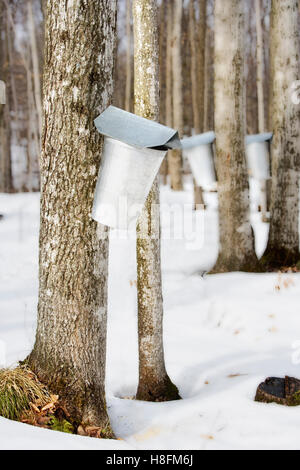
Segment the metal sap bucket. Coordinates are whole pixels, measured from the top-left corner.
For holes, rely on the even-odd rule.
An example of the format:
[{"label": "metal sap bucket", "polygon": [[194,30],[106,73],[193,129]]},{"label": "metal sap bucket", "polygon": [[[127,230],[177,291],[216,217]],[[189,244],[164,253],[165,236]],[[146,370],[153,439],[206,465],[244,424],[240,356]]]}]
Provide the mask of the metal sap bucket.
[{"label": "metal sap bucket", "polygon": [[183,149],[183,156],[188,159],[191,169],[197,185],[205,189],[209,189],[216,184],[216,178],[214,162],[213,147],[213,143],[215,139],[215,133],[211,131],[181,140],[181,144]]},{"label": "metal sap bucket", "polygon": [[265,134],[248,135],[246,138],[246,151],[247,161],[249,172],[251,176],[258,180],[267,180],[271,177],[270,174],[270,159],[269,154],[270,148],[270,142],[273,136],[273,133],[263,133]]},{"label": "metal sap bucket", "polygon": [[99,132],[104,135],[104,144],[95,194],[92,215],[93,219],[102,224],[116,229],[135,229],[137,221],[153,183],[168,149],[181,147],[177,131],[111,106],[94,121]]},{"label": "metal sap bucket", "polygon": [[0,105],[5,104],[6,104],[6,87],[5,82],[4,82],[0,80]]}]

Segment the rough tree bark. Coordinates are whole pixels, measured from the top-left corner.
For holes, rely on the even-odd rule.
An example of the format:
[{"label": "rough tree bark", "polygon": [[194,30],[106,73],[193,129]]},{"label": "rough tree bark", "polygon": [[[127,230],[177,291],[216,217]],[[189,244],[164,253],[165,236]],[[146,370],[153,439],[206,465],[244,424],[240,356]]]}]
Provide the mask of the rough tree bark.
[{"label": "rough tree bark", "polygon": [[105,375],[108,257],[108,230],[92,220],[91,213],[94,191],[101,154],[102,139],[94,127],[93,119],[110,104],[113,88],[113,69],[116,28],[116,0],[75,0],[67,3],[63,0],[48,0],[47,7],[45,65],[44,75],[43,126],[41,168],[42,180],[39,268],[39,290],[38,321],[35,346],[28,360],[30,366],[51,389],[65,399],[74,422],[101,427],[105,435],[111,435],[106,407],[104,383]]},{"label": "rough tree bark", "polygon": [[[12,180],[11,157],[10,142],[10,123],[9,102],[7,90],[6,91],[6,105],[0,104],[0,192],[4,192],[8,193],[12,191],[13,187]],[[2,36],[0,44],[0,79],[5,82],[7,87],[9,80],[9,69],[8,46],[8,41],[7,32],[5,24],[6,14],[3,3],[0,7],[0,33]]]},{"label": "rough tree bark", "polygon": [[219,196],[219,219],[220,249],[219,258],[212,272],[245,271],[252,271],[257,269],[258,263],[254,248],[254,236],[250,223],[249,190],[244,140],[245,134],[245,88],[244,65],[244,2],[237,0],[227,0],[225,9],[223,0],[215,0],[215,120],[216,142],[216,156]]},{"label": "rough tree bark", "polygon": [[[181,138],[183,134],[183,114],[182,65],[181,48],[182,26],[183,0],[174,0],[173,11],[173,25],[172,32],[173,30],[172,45],[172,67],[173,89],[173,126],[178,131]],[[168,152],[168,162],[171,185],[171,189],[178,191],[183,190],[182,173],[182,154],[180,150],[173,150]]]},{"label": "rough tree bark", "polygon": [[267,249],[262,259],[262,265],[268,269],[275,269],[296,264],[300,261],[299,244],[299,177],[300,155],[300,105],[294,104],[291,98],[291,89],[292,83],[299,79],[299,0],[273,0],[271,10],[271,43],[270,55],[271,67],[272,109],[271,122],[274,135],[271,145],[272,174],[271,211],[270,231]]},{"label": "rough tree bark", "polygon": [[[137,233],[138,316],[139,352],[139,383],[136,397],[141,400],[152,401],[163,401],[179,398],[178,391],[167,374],[165,365],[163,343],[163,306],[161,276],[160,245],[160,228],[159,205],[159,189],[157,177],[148,197],[144,208],[138,222]],[[134,44],[134,91],[135,113],[150,120],[159,120],[159,52],[157,28],[157,5],[156,0],[133,0]]]}]

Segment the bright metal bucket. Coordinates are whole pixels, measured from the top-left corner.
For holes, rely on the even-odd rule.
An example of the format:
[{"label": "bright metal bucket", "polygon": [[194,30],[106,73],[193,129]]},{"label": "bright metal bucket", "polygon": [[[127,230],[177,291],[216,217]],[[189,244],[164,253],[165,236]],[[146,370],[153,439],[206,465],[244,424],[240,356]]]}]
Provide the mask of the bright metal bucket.
[{"label": "bright metal bucket", "polygon": [[266,180],[270,178],[270,172],[269,149],[269,144],[268,140],[263,142],[253,142],[246,145],[246,152],[249,171],[251,176],[258,180]]},{"label": "bright metal bucket", "polygon": [[183,154],[188,160],[194,177],[197,185],[205,189],[208,189],[216,183],[216,178],[213,157],[212,144],[205,144],[196,147],[188,148],[184,149]]},{"label": "bright metal bucket", "polygon": [[92,215],[93,219],[102,224],[112,228],[128,230],[136,228],[136,223],[163,160],[166,155],[166,150],[161,150],[135,147],[109,137],[105,137],[94,201]]}]

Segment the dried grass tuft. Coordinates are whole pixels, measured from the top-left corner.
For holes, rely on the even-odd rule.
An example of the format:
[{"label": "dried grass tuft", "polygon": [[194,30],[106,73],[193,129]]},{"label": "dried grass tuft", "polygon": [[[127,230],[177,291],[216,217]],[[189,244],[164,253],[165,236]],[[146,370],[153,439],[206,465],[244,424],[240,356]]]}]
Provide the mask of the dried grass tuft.
[{"label": "dried grass tuft", "polygon": [[37,402],[41,403],[41,405],[45,405],[51,401],[51,396],[45,387],[40,383],[35,375],[27,368],[22,366],[14,369],[0,369],[0,416],[14,420],[18,420],[23,412],[30,409],[32,405]]}]

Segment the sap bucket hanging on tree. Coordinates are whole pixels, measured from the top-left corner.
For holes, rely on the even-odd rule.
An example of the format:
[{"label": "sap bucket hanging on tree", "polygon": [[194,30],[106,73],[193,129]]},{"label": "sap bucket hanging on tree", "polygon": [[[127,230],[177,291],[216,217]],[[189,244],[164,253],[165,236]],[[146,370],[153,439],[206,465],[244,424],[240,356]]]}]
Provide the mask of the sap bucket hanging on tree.
[{"label": "sap bucket hanging on tree", "polygon": [[104,135],[104,144],[95,195],[92,215],[93,219],[102,224],[116,229],[135,229],[138,218],[168,149],[179,148],[180,142],[177,131],[152,121],[145,119],[112,106],[110,106],[94,121],[99,132]]},{"label": "sap bucket hanging on tree", "polygon": [[251,176],[258,180],[268,180],[270,177],[270,161],[269,152],[270,142],[273,136],[273,133],[262,133],[264,134],[248,135],[246,138],[246,150],[247,160],[250,176]]},{"label": "sap bucket hanging on tree", "polygon": [[216,184],[216,177],[214,163],[213,148],[213,143],[215,140],[215,133],[212,131],[187,138],[181,140],[181,144],[183,149],[183,155],[188,159],[193,175],[198,186],[205,189],[209,189]]}]

